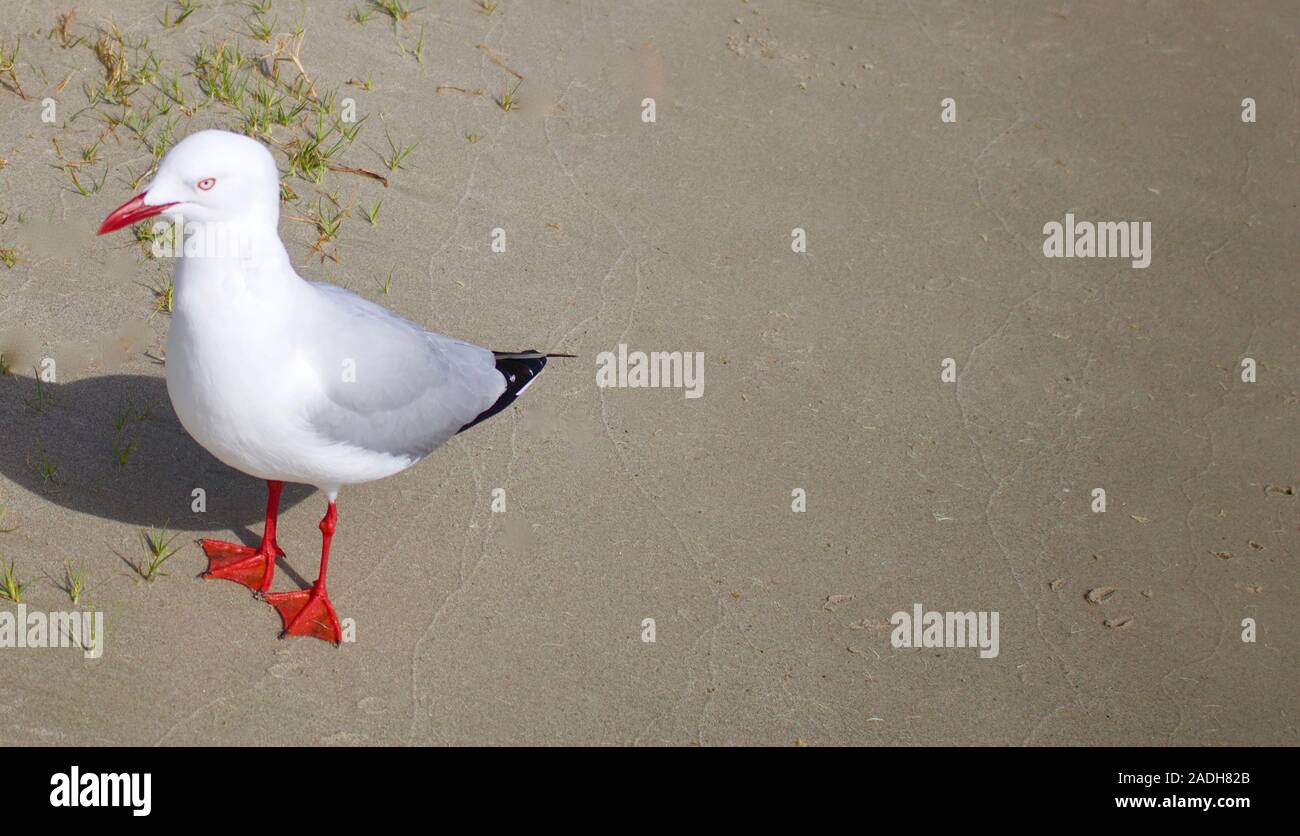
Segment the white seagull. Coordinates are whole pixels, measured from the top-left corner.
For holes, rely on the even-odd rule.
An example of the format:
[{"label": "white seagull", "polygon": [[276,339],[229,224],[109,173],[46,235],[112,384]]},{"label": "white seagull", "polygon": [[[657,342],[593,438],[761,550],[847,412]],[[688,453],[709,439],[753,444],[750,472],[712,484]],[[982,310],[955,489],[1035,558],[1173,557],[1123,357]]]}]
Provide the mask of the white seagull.
[{"label": "white seagull", "polygon": [[[186,137],[167,153],[147,190],[111,212],[99,230],[101,235],[159,214],[182,224],[185,255],[176,259],[174,312],[166,343],[166,385],[176,413],[188,433],[222,462],[269,484],[265,529],[258,548],[210,540],[201,541],[210,564],[205,576],[236,581],[263,595],[280,612],[284,635],[309,635],[339,644],[342,632],[325,587],[330,545],[337,521],[336,500],[341,486],[377,480],[407,469],[454,435],[506,408],[541,373],[549,355],[538,352],[496,352],[425,330],[379,306],[333,285],[307,282],[296,274],[278,234],[280,177],[271,153],[256,140],[226,131],[206,130]],[[312,484],[328,497],[328,509],[320,524],[322,543],[319,577],[308,591],[270,592],[277,555],[276,521],[283,482]]]}]

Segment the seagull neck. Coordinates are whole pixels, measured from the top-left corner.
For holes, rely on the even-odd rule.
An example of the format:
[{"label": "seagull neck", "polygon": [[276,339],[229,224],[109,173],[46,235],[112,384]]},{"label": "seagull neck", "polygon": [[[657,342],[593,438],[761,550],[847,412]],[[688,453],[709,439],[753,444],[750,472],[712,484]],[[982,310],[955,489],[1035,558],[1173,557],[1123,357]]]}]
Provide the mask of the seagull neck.
[{"label": "seagull neck", "polygon": [[247,218],[233,221],[202,221],[186,220],[181,231],[183,238],[177,242],[177,255],[187,261],[190,268],[203,269],[203,265],[210,265],[217,269],[227,270],[233,267],[241,269],[253,269],[259,272],[289,266],[289,258],[273,220]]}]

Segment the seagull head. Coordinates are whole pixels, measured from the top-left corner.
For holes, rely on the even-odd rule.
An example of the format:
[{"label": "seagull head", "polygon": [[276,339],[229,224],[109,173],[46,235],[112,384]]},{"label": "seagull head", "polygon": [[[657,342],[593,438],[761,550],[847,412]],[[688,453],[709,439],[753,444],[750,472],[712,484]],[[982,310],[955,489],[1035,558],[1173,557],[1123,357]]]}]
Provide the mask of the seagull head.
[{"label": "seagull head", "polygon": [[107,216],[97,234],[102,235],[159,214],[202,223],[218,222],[268,224],[273,231],[278,220],[280,188],[278,171],[271,153],[259,142],[243,135],[221,130],[205,130],[190,135],[178,143],[164,156],[150,185],[145,191],[120,206]]}]

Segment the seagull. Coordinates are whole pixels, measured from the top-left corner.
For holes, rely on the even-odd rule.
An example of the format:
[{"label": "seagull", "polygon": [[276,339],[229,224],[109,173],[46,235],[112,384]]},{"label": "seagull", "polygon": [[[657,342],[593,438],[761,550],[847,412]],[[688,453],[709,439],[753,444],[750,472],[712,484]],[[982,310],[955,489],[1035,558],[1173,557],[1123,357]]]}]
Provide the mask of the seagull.
[{"label": "seagull", "polygon": [[[369,301],[331,284],[307,282],[295,272],[278,234],[281,177],[269,150],[252,138],[218,129],[189,134],[164,156],[148,189],[110,212],[98,231],[99,236],[161,214],[183,230],[176,263],[173,314],[166,342],[166,380],[170,400],[184,429],[222,463],[268,483],[265,527],[258,548],[207,539],[199,541],[210,563],[204,577],[230,580],[248,587],[277,609],[283,624],[282,635],[312,636],[340,645],[343,633],[325,586],[331,545],[338,521],[336,502],[341,487],[378,480],[407,469],[452,437],[505,409],[535,380],[551,357],[572,357],[533,351],[496,352],[426,330]],[[275,538],[281,491],[286,481],[314,486],[327,497],[318,577],[309,590],[271,592],[276,558],[284,555]]]}]

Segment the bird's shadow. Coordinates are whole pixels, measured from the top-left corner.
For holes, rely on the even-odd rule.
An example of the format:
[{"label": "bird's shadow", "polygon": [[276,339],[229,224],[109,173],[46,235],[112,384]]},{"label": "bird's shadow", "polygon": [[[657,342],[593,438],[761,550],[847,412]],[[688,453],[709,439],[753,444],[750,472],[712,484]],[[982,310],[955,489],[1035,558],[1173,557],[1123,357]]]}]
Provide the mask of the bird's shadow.
[{"label": "bird's shadow", "polygon": [[[266,484],[220,463],[186,434],[172,410],[164,378],[141,375],[110,375],[63,383],[41,382],[37,377],[0,376],[0,475],[50,502],[76,511],[137,526],[168,527],[171,531],[198,532],[233,530],[247,544],[257,544],[266,504]],[[280,508],[290,508],[312,494],[312,487],[286,483]]]}]

